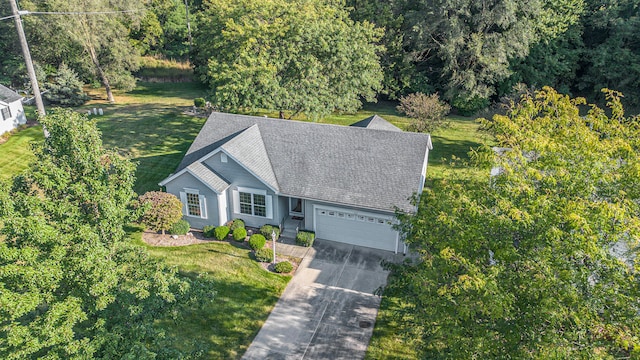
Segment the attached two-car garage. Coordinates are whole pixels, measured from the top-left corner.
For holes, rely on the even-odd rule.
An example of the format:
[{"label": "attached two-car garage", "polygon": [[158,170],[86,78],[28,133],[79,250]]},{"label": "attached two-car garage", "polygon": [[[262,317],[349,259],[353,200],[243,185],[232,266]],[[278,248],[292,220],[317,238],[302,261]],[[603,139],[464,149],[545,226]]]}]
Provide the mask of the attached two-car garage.
[{"label": "attached two-car garage", "polygon": [[384,215],[347,209],[330,207],[318,207],[314,206],[314,228],[317,238],[329,240],[396,252],[399,246],[399,241],[398,232],[391,227],[394,221],[393,216]]}]

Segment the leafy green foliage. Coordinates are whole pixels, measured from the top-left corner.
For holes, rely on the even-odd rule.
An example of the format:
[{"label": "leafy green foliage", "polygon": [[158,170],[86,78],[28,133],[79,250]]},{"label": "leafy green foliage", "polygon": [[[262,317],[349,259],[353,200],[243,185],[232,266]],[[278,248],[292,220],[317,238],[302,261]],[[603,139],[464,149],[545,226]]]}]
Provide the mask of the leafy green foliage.
[{"label": "leafy green foliage", "polygon": [[241,219],[235,219],[231,222],[230,229],[232,231],[234,231],[239,228],[245,228],[245,224],[243,220]]},{"label": "leafy green foliage", "polygon": [[76,53],[72,61],[80,60],[83,67],[92,71],[94,76],[100,81],[105,88],[109,102],[116,102],[110,87],[131,90],[135,85],[135,80],[131,73],[139,68],[139,52],[132,45],[128,37],[129,31],[138,25],[141,17],[146,13],[142,10],[143,2],[133,2],[122,0],[93,0],[89,1],[79,0],[55,0],[51,1],[33,0],[28,8],[33,11],[51,11],[90,12],[122,10],[129,10],[128,12],[97,15],[93,14],[86,14],[74,16],[61,16],[47,17],[46,21],[37,21],[34,31],[41,32],[52,32],[64,35],[65,44],[82,49],[81,53]]},{"label": "leafy green foliage", "polygon": [[315,233],[310,231],[304,231],[302,230],[297,233],[296,238],[296,244],[299,245],[307,247],[311,247],[313,244],[315,237]]},{"label": "leafy green foliage", "polygon": [[262,248],[255,251],[255,257],[257,261],[262,262],[273,262],[273,254],[272,249],[266,248]]},{"label": "leafy green foliage", "polygon": [[293,265],[288,261],[284,261],[277,263],[274,267],[274,271],[278,273],[290,273],[293,269]]},{"label": "leafy green foliage", "polygon": [[58,109],[40,119],[51,135],[35,148],[36,160],[29,169],[13,179],[12,184],[0,183],[0,222],[4,225],[0,231],[4,238],[0,245],[0,357],[7,359],[41,358],[152,358],[157,355],[176,356],[180,352],[164,343],[162,335],[154,325],[156,319],[162,317],[170,318],[179,305],[187,305],[186,299],[202,296],[190,291],[190,280],[177,278],[175,271],[150,258],[143,249],[124,240],[124,228],[133,217],[128,208],[133,198],[134,164],[112,151],[104,150],[95,123],[74,111]]},{"label": "leafy green foliage", "polygon": [[212,91],[212,103],[225,109],[264,109],[286,111],[294,114],[303,113],[315,119],[335,111],[356,111],[361,105],[361,98],[374,102],[376,93],[381,87],[382,75],[378,55],[381,48],[375,44],[381,35],[369,22],[358,23],[351,20],[341,2],[329,3],[319,0],[240,0],[212,0],[204,2],[204,8],[198,17],[198,29],[195,39],[198,54],[195,59],[196,71]]},{"label": "leafy green foliage", "polygon": [[278,226],[272,225],[263,225],[260,229],[260,233],[266,238],[271,240],[272,236],[272,233],[275,232],[276,238],[277,239],[279,238],[280,234],[280,230]]},{"label": "leafy green foliage", "polygon": [[450,106],[440,100],[437,93],[428,95],[421,93],[414,93],[400,98],[397,110],[415,120],[408,127],[409,131],[426,132],[432,132],[439,128],[443,128],[449,126],[444,117],[450,112]]},{"label": "leafy green foliage", "polygon": [[[384,295],[394,299],[393,318],[418,347],[421,358],[497,358],[507,354],[514,358],[538,358],[635,357],[640,352],[638,305],[639,286],[638,259],[626,250],[636,248],[640,232],[640,192],[636,185],[640,180],[640,132],[635,119],[624,117],[619,93],[607,91],[608,107],[606,111],[592,105],[584,117],[579,110],[585,99],[572,99],[546,87],[532,96],[527,96],[505,116],[498,115],[482,124],[506,150],[498,153],[487,146],[473,152],[474,164],[485,171],[485,177],[457,178],[453,172],[444,179],[433,181],[421,197],[418,213],[414,216],[399,214],[402,231],[407,234],[407,242],[419,256],[417,263],[395,266]],[[501,174],[489,179],[489,169],[492,165],[501,168]]]},{"label": "leafy green foliage", "polygon": [[215,237],[218,240],[225,240],[230,232],[230,230],[228,226],[222,225],[217,227],[216,227],[214,231]]},{"label": "leafy green foliage", "polygon": [[232,232],[234,240],[237,241],[243,241],[246,239],[247,233],[246,229],[242,227],[238,227]]},{"label": "leafy green foliage", "polygon": [[185,235],[189,232],[190,228],[190,224],[186,220],[182,219],[180,219],[172,225],[171,226],[169,230],[170,234],[175,235]]},{"label": "leafy green foliage", "polygon": [[263,235],[259,234],[254,234],[250,236],[249,241],[249,246],[255,251],[261,249],[265,246],[266,242],[266,238]]},{"label": "leafy green foliage", "polygon": [[206,102],[204,98],[195,98],[194,101],[194,106],[198,108],[202,108],[205,107]]},{"label": "leafy green foliage", "polygon": [[84,92],[82,88],[84,84],[78,79],[78,75],[63,62],[58,69],[58,71],[53,78],[47,85],[47,92],[44,93],[43,96],[47,103],[50,104],[66,107],[71,107],[80,106],[90,99]]},{"label": "leafy green foliage", "polygon": [[149,228],[155,231],[160,231],[163,233],[168,230],[182,218],[182,203],[175,195],[158,191],[152,191],[141,195],[138,199],[138,204],[141,208],[142,212],[140,222]]},{"label": "leafy green foliage", "polygon": [[215,236],[215,226],[209,225],[203,227],[203,235],[207,238],[214,238]]},{"label": "leafy green foliage", "polygon": [[459,113],[464,116],[471,116],[475,114],[479,111],[486,108],[489,104],[489,100],[486,98],[478,96],[464,97],[466,96],[459,96],[452,99],[452,104]]}]

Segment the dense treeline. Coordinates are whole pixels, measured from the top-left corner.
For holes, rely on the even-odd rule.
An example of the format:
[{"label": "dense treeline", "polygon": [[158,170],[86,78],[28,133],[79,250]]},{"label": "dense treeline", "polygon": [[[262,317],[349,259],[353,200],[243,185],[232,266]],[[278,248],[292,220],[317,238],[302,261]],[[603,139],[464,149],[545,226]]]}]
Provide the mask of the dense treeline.
[{"label": "dense treeline", "polygon": [[[353,95],[369,98],[372,90],[393,99],[415,92],[438,93],[458,111],[472,112],[513,93],[516,85],[532,88],[550,86],[573,96],[584,96],[593,102],[602,100],[600,89],[606,87],[624,92],[627,106],[640,106],[640,0],[529,0],[466,1],[456,0],[357,0],[335,1],[312,0],[263,1],[245,9],[231,11],[225,2],[209,0],[154,0],[119,2],[96,0],[81,3],[26,0],[21,2],[22,9],[46,11],[80,9],[86,11],[110,9],[131,9],[139,11],[116,15],[54,16],[25,16],[24,20],[33,55],[44,77],[53,75],[63,62],[86,83],[101,83],[104,87],[128,88],[133,84],[131,74],[138,69],[138,56],[142,54],[192,61],[201,80],[211,87],[213,101],[228,108],[262,106],[279,110],[317,112],[323,107],[351,110]],[[0,21],[0,80],[22,89],[26,78],[12,21]],[[93,49],[77,32],[83,20],[89,22]],[[319,100],[308,104],[304,98],[335,97],[336,105]],[[327,71],[346,80],[338,84],[325,76]],[[263,93],[271,93],[271,99],[245,91],[252,87]],[[8,3],[0,3],[0,17],[10,13]],[[267,16],[258,9],[275,9]],[[347,92],[346,87],[360,87],[359,91]],[[353,80],[354,76],[363,76],[363,83]],[[318,83],[329,84],[325,89],[318,89]],[[368,30],[372,23],[379,31]],[[223,43],[240,45],[223,47]]]}]

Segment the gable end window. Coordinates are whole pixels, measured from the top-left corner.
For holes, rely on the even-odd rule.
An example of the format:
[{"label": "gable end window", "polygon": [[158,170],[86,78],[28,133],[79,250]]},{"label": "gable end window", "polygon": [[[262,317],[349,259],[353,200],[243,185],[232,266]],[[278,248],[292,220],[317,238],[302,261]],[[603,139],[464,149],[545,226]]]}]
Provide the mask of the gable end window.
[{"label": "gable end window", "polygon": [[234,200],[234,212],[238,214],[242,214],[259,217],[272,218],[272,196],[266,194],[264,190],[244,188],[239,187],[238,190],[233,190]]},{"label": "gable end window", "polygon": [[199,190],[189,189],[184,189],[184,191],[180,193],[180,198],[183,205],[183,214],[187,216],[200,218],[207,219],[206,203],[206,199],[204,195],[199,194]]},{"label": "gable end window", "polygon": [[10,107],[6,106],[8,107],[3,107],[0,111],[2,115],[2,120],[6,120],[10,118],[11,118],[11,114]]}]

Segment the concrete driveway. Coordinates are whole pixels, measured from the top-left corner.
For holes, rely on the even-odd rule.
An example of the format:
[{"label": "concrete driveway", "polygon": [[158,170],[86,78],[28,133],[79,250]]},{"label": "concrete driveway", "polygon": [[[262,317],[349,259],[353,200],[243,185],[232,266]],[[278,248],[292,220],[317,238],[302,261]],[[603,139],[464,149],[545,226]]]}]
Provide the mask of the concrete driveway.
[{"label": "concrete driveway", "polygon": [[302,262],[300,267],[288,285],[269,317],[243,357],[247,360],[252,359],[363,359],[372,333],[381,298],[372,294],[380,286],[386,284],[388,272],[381,268],[380,263],[383,258],[391,259],[395,256],[389,252],[322,240],[317,241]]}]

